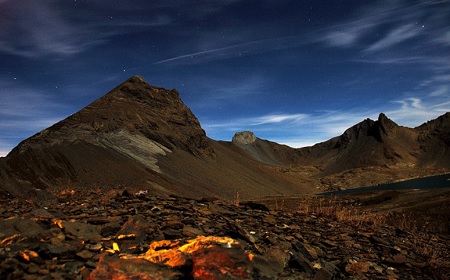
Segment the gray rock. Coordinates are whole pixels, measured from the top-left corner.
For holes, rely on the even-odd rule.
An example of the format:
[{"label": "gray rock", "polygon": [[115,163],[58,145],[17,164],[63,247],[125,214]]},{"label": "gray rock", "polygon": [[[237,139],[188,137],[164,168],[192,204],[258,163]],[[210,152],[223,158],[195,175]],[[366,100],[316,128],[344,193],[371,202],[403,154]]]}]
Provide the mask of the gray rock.
[{"label": "gray rock", "polygon": [[256,141],[256,137],[253,132],[249,131],[245,131],[241,132],[236,132],[232,139],[232,143],[240,145],[246,145],[254,143]]}]

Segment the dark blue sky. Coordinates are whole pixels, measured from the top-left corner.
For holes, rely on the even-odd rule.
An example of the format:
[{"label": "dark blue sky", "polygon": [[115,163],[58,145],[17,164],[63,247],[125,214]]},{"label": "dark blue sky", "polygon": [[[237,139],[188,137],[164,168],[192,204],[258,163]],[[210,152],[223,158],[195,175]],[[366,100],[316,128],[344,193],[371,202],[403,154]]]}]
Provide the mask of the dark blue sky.
[{"label": "dark blue sky", "polygon": [[250,1],[228,0],[171,1],[53,0],[0,0],[0,156],[5,154],[22,140],[81,109],[133,75],[142,75],[151,85],[178,89],[183,100],[199,119],[208,136],[218,140],[230,140],[235,131],[252,130],[258,137],[298,147],[320,142],[341,134],[347,128],[367,118],[376,119],[381,111],[400,125],[415,127],[450,110],[450,1],[352,1],[348,0],[322,1]]}]

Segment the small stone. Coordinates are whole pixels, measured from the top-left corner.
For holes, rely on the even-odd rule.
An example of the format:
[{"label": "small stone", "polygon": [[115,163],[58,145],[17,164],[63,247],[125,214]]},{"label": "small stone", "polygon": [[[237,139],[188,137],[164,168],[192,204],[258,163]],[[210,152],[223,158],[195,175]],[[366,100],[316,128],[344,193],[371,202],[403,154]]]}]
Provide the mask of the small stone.
[{"label": "small stone", "polygon": [[236,234],[242,238],[244,240],[252,244],[254,244],[256,241],[255,237],[252,235],[246,230],[238,223],[234,223],[234,227],[236,231]]},{"label": "small stone", "polygon": [[294,236],[297,240],[302,241],[304,240],[304,238],[301,234],[296,232],[295,234],[294,232]]},{"label": "small stone", "polygon": [[182,235],[188,237],[194,237],[202,235],[205,235],[205,233],[201,230],[193,227],[189,225],[185,226],[184,226],[182,231]]},{"label": "small stone", "polygon": [[69,261],[64,264],[64,271],[72,275],[78,275],[82,271],[84,267],[84,263],[77,261]]},{"label": "small stone", "polygon": [[184,227],[184,223],[183,223],[179,221],[171,220],[173,221],[168,221],[165,223],[164,224],[161,229],[169,229],[167,228],[174,229],[182,229]]},{"label": "small stone", "polygon": [[118,223],[110,223],[103,225],[100,231],[100,234],[104,237],[114,236],[118,233],[121,228],[121,225]]},{"label": "small stone", "polygon": [[391,257],[386,260],[388,263],[397,264],[405,264],[407,261],[407,259],[405,255],[401,254],[398,254]]},{"label": "small stone", "polygon": [[320,268],[315,274],[313,280],[331,280],[333,278],[333,274],[329,271],[323,268]]},{"label": "small stone", "polygon": [[292,252],[291,258],[289,262],[289,267],[292,268],[307,272],[307,273],[311,274],[313,270],[313,264],[300,252]]},{"label": "small stone", "polygon": [[103,238],[99,233],[96,226],[84,223],[76,222],[67,222],[63,221],[62,224],[63,228],[66,233],[66,234],[70,234],[84,240],[85,241],[99,241]]},{"label": "small stone", "polygon": [[133,215],[135,216],[130,216],[126,223],[125,223],[117,234],[117,236],[125,236],[130,234],[134,234],[134,240],[137,242],[141,242],[146,238],[147,234],[151,229],[152,228],[149,222],[141,215]]},{"label": "small stone", "polygon": [[94,254],[91,252],[87,250],[83,250],[83,251],[76,253],[77,256],[84,260],[90,259],[92,258]]},{"label": "small stone", "polygon": [[48,251],[50,255],[57,257],[73,257],[73,254],[78,251],[84,246],[81,242],[65,242],[67,243],[63,243],[56,245],[50,244],[46,246]]},{"label": "small stone", "polygon": [[54,215],[49,212],[45,209],[35,209],[30,212],[31,215],[38,218],[42,218],[51,219],[55,217]]},{"label": "small stone", "polygon": [[275,246],[268,248],[263,254],[266,260],[270,260],[271,265],[272,267],[271,269],[279,272],[283,271],[286,266],[287,268],[289,261],[290,257],[287,251],[282,249],[281,246]]},{"label": "small stone", "polygon": [[369,271],[369,264],[365,262],[355,262],[350,264],[345,267],[345,271],[351,275],[360,275]]},{"label": "small stone", "polygon": [[38,268],[37,274],[42,275],[49,275],[50,272],[49,269],[41,268],[39,270]]},{"label": "small stone", "polygon": [[308,244],[304,243],[302,244],[305,249],[308,253],[309,256],[314,260],[318,259],[318,253],[316,249],[312,246]]},{"label": "small stone", "polygon": [[339,245],[337,243],[330,240],[325,240],[321,242],[323,243],[329,247],[338,247]]},{"label": "small stone", "polygon": [[264,222],[270,224],[270,225],[274,225],[277,223],[277,219],[274,216],[270,215],[266,215],[264,218]]},{"label": "small stone", "polygon": [[93,252],[98,252],[99,250],[103,248],[102,244],[98,243],[94,244],[86,244],[85,247],[89,250]]},{"label": "small stone", "polygon": [[12,227],[19,232],[22,236],[29,237],[33,237],[41,234],[46,231],[38,224],[36,222],[29,219],[13,219],[12,222],[13,222],[13,226]]},{"label": "small stone", "polygon": [[38,272],[39,268],[40,267],[35,264],[32,263],[28,265],[28,267],[27,272],[31,274],[36,274]]},{"label": "small stone", "polygon": [[181,231],[179,230],[171,229],[167,229],[163,231],[165,238],[170,239],[174,239],[181,238],[183,235]]}]

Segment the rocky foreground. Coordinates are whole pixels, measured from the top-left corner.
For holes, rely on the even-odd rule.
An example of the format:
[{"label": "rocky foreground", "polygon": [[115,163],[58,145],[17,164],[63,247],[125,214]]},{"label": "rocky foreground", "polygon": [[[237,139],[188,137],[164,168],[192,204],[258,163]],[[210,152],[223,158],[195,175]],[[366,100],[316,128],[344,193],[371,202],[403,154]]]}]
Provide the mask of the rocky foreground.
[{"label": "rocky foreground", "polygon": [[230,203],[214,199],[191,199],[179,197],[160,197],[144,192],[125,191],[107,193],[93,192],[84,195],[68,192],[40,202],[15,200],[0,204],[0,279],[7,279],[448,279],[450,271],[450,239],[446,236],[404,231],[395,227],[374,224],[369,221],[358,223],[334,220],[317,214],[271,207],[252,202]]}]

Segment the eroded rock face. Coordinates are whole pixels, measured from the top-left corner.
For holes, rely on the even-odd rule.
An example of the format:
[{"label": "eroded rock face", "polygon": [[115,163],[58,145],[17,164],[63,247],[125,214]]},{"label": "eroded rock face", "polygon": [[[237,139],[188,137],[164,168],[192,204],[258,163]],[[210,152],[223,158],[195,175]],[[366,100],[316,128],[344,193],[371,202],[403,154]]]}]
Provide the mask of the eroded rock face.
[{"label": "eroded rock face", "polygon": [[257,139],[253,132],[249,131],[245,131],[241,132],[238,132],[233,136],[232,141],[234,144],[242,145],[246,145],[254,143],[256,140]]}]

